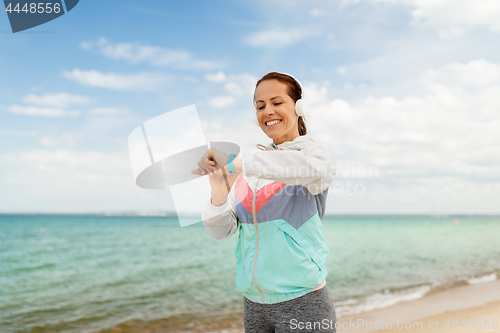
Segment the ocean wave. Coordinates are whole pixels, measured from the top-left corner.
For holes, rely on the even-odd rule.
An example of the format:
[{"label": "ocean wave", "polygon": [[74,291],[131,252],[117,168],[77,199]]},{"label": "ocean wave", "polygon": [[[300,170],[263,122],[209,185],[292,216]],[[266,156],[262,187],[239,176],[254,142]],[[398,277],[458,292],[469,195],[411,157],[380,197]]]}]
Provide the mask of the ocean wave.
[{"label": "ocean wave", "polygon": [[497,280],[497,276],[496,272],[492,272],[494,273],[478,276],[480,277],[476,277],[468,279],[467,278],[467,282],[470,284],[476,284],[493,281]]},{"label": "ocean wave", "polygon": [[336,312],[338,317],[357,314],[391,306],[401,302],[415,300],[423,297],[426,295],[448,289],[468,285],[488,282],[497,280],[497,271],[471,276],[462,276],[452,280],[404,287],[399,289],[389,288],[374,294],[370,295],[353,298],[341,301],[335,302]]},{"label": "ocean wave", "polygon": [[336,312],[338,317],[349,315],[357,314],[377,309],[391,306],[401,302],[413,300],[421,298],[431,290],[431,286],[427,285],[421,285],[390,292],[387,288],[384,292],[381,292],[356,299],[349,299],[344,301],[336,302]]}]

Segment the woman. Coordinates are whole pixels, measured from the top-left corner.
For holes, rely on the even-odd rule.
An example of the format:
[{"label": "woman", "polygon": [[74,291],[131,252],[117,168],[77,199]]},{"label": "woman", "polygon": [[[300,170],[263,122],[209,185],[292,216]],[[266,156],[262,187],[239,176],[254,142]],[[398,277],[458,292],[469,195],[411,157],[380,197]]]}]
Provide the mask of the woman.
[{"label": "woman", "polygon": [[308,135],[303,117],[300,111],[302,88],[299,82],[290,75],[273,72],[266,75],[257,82],[254,97],[256,120],[260,127],[273,142],[264,151],[242,158],[227,155],[212,148],[198,162],[199,168],[192,173],[203,175],[208,173],[211,187],[211,199],[205,207],[202,216],[204,226],[210,235],[219,240],[226,239],[238,230],[238,241],[235,253],[237,260],[237,286],[244,296],[244,322],[245,332],[335,332],[336,315],[332,299],[325,280],[327,273],[325,262],[329,252],[322,230],[322,221],[328,188],[335,174],[335,160],[329,151],[317,143]]}]

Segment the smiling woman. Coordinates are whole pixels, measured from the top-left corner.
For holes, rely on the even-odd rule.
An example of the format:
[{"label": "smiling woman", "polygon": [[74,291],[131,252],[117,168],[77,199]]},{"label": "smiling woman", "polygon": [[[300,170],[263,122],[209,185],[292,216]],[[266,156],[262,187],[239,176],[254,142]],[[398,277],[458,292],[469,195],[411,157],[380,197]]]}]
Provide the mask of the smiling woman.
[{"label": "smiling woman", "polygon": [[322,223],[328,190],[336,171],[334,157],[327,149],[314,141],[307,133],[303,118],[302,87],[296,79],[287,74],[271,72],[257,82],[254,95],[255,115],[257,124],[272,141],[264,150],[243,158],[225,154],[213,148],[204,154],[198,163],[199,168],[192,172],[201,175],[208,174],[212,192],[211,199],[204,207],[202,218],[206,230],[214,239],[222,240],[239,231],[235,254],[237,258],[237,286],[244,296],[244,322],[245,332],[297,332],[297,327],[293,323],[313,322],[318,324],[309,332],[335,332],[336,315],[331,294],[326,285],[327,270],[325,264],[329,251],[322,229]]},{"label": "smiling woman", "polygon": [[255,91],[254,100],[256,111],[257,123],[268,136],[273,139],[275,145],[292,140],[300,135],[306,135],[307,131],[305,126],[303,113],[296,111],[302,110],[302,89],[297,80],[288,75],[273,72],[266,75],[257,82],[257,86]]}]

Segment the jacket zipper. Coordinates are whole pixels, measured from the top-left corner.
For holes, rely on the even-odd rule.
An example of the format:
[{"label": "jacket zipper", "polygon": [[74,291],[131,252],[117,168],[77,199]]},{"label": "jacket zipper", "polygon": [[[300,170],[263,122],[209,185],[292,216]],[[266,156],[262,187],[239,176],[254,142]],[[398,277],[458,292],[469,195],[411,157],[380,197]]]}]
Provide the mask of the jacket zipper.
[{"label": "jacket zipper", "polygon": [[259,287],[257,286],[255,278],[255,265],[257,257],[258,245],[258,233],[257,226],[255,209],[255,205],[257,190],[259,180],[258,178],[254,189],[252,204],[252,210],[254,222],[256,237],[256,246],[254,262],[253,267],[253,280],[256,287],[258,289],[262,296],[264,302],[266,302],[263,294]]}]

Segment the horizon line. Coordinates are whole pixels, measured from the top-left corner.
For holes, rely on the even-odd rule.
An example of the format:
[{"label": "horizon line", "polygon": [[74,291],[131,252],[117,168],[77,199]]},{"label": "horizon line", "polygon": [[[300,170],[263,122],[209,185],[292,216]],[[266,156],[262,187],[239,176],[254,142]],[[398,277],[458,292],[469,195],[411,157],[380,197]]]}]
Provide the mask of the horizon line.
[{"label": "horizon line", "polygon": [[[122,212],[118,211],[100,212],[0,212],[0,217],[5,216],[56,216],[88,216],[131,217],[178,217],[177,213],[169,211],[126,211]],[[337,217],[389,217],[393,216],[410,217],[449,217],[453,216],[470,217],[482,217],[489,216],[493,218],[500,217],[500,213],[332,213],[330,214],[325,214],[322,218]],[[198,214],[180,215],[186,217],[195,217],[199,216]]]}]

